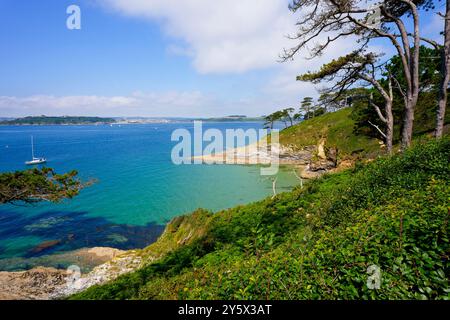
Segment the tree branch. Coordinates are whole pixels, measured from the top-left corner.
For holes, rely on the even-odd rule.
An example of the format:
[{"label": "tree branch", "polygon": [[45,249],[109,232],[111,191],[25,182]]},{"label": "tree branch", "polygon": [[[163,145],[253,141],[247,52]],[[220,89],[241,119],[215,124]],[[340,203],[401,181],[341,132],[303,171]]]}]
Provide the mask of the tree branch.
[{"label": "tree branch", "polygon": [[387,123],[387,120],[382,113],[381,110],[378,105],[375,104],[372,100],[371,98],[370,104],[373,106],[377,113],[381,121],[384,121],[382,122]]},{"label": "tree branch", "polygon": [[385,133],[379,128],[380,127],[374,124],[369,120],[368,119],[368,123],[374,127],[375,128],[376,128],[379,133],[386,139],[387,137]]}]

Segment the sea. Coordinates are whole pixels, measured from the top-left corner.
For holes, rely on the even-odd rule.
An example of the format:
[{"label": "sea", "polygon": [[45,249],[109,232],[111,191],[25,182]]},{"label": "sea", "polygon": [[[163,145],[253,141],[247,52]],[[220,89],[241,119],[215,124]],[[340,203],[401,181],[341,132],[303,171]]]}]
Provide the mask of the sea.
[{"label": "sea", "polygon": [[[25,270],[49,260],[38,260],[40,256],[49,256],[82,248],[101,246],[122,249],[142,248],[157,240],[167,223],[174,217],[192,212],[198,208],[208,209],[214,212],[235,206],[260,200],[272,194],[272,177],[261,176],[259,165],[174,165],[171,159],[171,150],[179,142],[171,141],[172,131],[182,128],[193,132],[193,122],[119,125],[29,126],[0,126],[0,173],[28,169],[24,162],[31,159],[31,147],[30,136],[34,138],[35,155],[48,158],[47,166],[60,173],[76,170],[83,181],[96,181],[93,185],[84,189],[74,198],[57,204],[44,202],[31,205],[20,203],[9,205],[0,205],[0,271]],[[203,129],[215,128],[224,133],[228,129],[261,129],[263,124],[259,122],[203,122]],[[299,182],[291,169],[281,168],[277,176],[277,192],[289,191]]]}]

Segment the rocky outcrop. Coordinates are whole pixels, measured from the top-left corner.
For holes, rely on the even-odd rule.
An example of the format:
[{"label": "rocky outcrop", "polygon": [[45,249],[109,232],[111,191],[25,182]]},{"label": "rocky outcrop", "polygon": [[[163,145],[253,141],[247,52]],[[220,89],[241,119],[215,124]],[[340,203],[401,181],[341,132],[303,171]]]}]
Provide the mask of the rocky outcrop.
[{"label": "rocky outcrop", "polygon": [[297,149],[293,146],[284,146],[280,148],[280,164],[285,164],[283,163],[299,165],[299,166],[308,165],[312,161],[313,157],[316,152],[316,146],[309,146],[305,147],[300,150]]},{"label": "rocky outcrop", "polygon": [[269,164],[278,162],[283,165],[305,165],[310,162],[311,158],[316,150],[315,146],[306,147],[301,150],[296,149],[294,146],[286,146],[280,145],[278,149],[276,149],[272,146],[266,146],[262,144],[255,143],[247,146],[227,150],[222,153],[207,155],[193,157],[193,161],[200,161],[200,163],[209,164],[228,164],[232,165],[253,164]]},{"label": "rocky outcrop", "polygon": [[[62,297],[73,292],[77,292],[78,288],[68,281],[73,274],[63,269],[59,269],[43,267],[37,267],[27,271],[11,272],[0,272],[0,300],[44,300]],[[92,273],[87,273],[85,277],[81,277],[82,280],[76,284],[81,288],[105,281],[115,276],[131,270],[136,266],[135,261],[130,261],[129,255],[124,251],[112,248],[99,247],[81,249],[71,252],[55,255],[56,261],[73,261],[74,264],[80,264],[84,265],[84,262],[95,263],[100,266],[94,269]]]},{"label": "rocky outcrop", "polygon": [[326,141],[325,139],[321,139],[317,147],[317,157],[321,159],[325,159],[327,158],[326,156],[325,145]]},{"label": "rocky outcrop", "polygon": [[40,267],[21,272],[0,272],[0,300],[45,300],[62,298],[86,289],[93,285],[100,284],[110,281],[125,273],[138,269],[142,261],[136,251],[130,251],[114,259],[95,268],[90,272],[85,275],[75,273],[77,268],[68,268],[68,270],[64,270]]},{"label": "rocky outcrop", "polygon": [[338,164],[338,149],[331,147],[327,147],[325,139],[321,139],[317,145],[306,146],[301,149],[293,145],[280,145],[278,150],[274,150],[272,145],[268,147],[263,143],[255,143],[247,146],[227,150],[223,153],[193,157],[193,161],[202,161],[199,163],[212,164],[260,164],[264,165],[278,162],[281,165],[292,165],[297,166],[300,172],[300,177],[304,179],[309,179],[316,178],[336,168]]},{"label": "rocky outcrop", "polygon": [[301,173],[300,176],[305,179],[311,179],[319,177],[324,174],[338,167],[338,152],[337,148],[331,147],[327,147],[322,139],[317,147],[317,151],[316,156],[312,158],[308,164]]},{"label": "rocky outcrop", "polygon": [[49,268],[43,268],[39,267],[28,271],[18,272],[0,272],[0,300],[44,300],[49,299],[55,288],[62,286],[66,283],[66,271]]},{"label": "rocky outcrop", "polygon": [[65,283],[54,287],[52,292],[48,296],[49,299],[57,299],[66,297],[84,290],[94,285],[102,284],[115,279],[121,275],[130,272],[139,268],[142,263],[142,259],[138,253],[138,251],[129,251],[122,255],[113,259],[112,260],[97,267],[87,274],[79,277],[76,276],[73,271],[67,274],[65,278]]}]

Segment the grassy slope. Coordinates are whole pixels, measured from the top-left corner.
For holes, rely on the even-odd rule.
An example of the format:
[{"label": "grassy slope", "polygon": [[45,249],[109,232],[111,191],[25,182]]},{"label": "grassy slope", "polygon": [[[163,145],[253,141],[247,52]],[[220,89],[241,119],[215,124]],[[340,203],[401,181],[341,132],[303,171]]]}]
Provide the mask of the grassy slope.
[{"label": "grassy slope", "polygon": [[[304,189],[278,195],[274,198],[212,214],[201,210],[173,224],[163,238],[178,245],[171,248],[158,246],[166,254],[159,260],[139,270],[123,276],[108,284],[94,287],[71,298],[78,299],[323,299],[373,299],[450,298],[449,238],[450,150],[450,139],[446,138],[439,143],[433,142],[415,147],[402,156],[380,159],[352,170],[324,177],[311,183]],[[382,276],[381,289],[369,290],[366,284],[368,277],[367,268],[374,264],[381,268]],[[184,237],[178,234],[186,218],[192,228],[200,220],[201,230],[183,246],[178,242]]]},{"label": "grassy slope", "polygon": [[284,145],[291,145],[300,148],[311,145],[316,145],[322,139],[326,139],[327,146],[332,147],[336,147],[339,149],[341,156],[346,157],[359,152],[368,153],[379,151],[380,147],[378,140],[362,135],[356,135],[353,131],[355,123],[350,117],[352,110],[350,107],[336,112],[326,114],[303,122],[282,131],[280,135],[280,143]]}]

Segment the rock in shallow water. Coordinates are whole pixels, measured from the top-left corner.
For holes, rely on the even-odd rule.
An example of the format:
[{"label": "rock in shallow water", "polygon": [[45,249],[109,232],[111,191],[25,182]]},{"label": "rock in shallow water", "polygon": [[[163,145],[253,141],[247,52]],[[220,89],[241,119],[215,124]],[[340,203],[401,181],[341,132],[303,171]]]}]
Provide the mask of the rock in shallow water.
[{"label": "rock in shallow water", "polygon": [[49,240],[51,241],[47,241],[43,242],[37,246],[30,250],[30,253],[35,254],[37,254],[52,248],[60,244],[61,242],[61,240]]},{"label": "rock in shallow water", "polygon": [[[27,271],[9,272],[0,272],[0,300],[44,300],[57,298],[77,292],[79,288],[75,286],[68,286],[67,280],[70,275],[66,270],[44,267],[37,267]],[[134,257],[133,253],[129,253],[123,257],[120,256],[126,251],[105,247],[95,247],[76,250],[76,251],[53,255],[56,261],[61,261],[72,260],[72,264],[78,265],[82,268],[87,263],[96,264],[97,268],[94,268],[91,273],[82,274],[81,288],[86,288],[93,284],[102,283],[119,275],[125,272],[130,271],[140,263],[140,259]],[[50,255],[44,259],[52,259]]]}]

